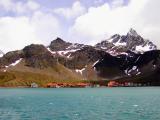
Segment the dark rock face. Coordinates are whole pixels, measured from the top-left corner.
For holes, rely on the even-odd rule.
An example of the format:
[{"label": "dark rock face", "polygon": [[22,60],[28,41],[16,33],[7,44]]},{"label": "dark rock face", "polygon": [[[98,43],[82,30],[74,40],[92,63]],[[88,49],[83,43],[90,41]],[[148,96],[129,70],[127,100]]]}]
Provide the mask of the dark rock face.
[{"label": "dark rock face", "polygon": [[25,65],[31,67],[38,68],[43,69],[41,68],[51,67],[56,64],[56,60],[52,54],[47,50],[45,46],[41,45],[38,45],[32,44],[28,46],[27,46],[22,50],[16,51],[12,51],[7,53],[1,58],[0,59],[0,67],[3,68],[6,66],[7,66],[15,62],[15,61],[21,59],[19,58],[23,58],[25,62]]},{"label": "dark rock face", "polygon": [[19,51],[13,51],[9,52],[2,56],[4,57],[0,58],[0,68],[2,68],[9,65],[10,64],[14,62],[19,59],[24,57],[23,51],[21,50],[17,50]]},{"label": "dark rock face", "polygon": [[151,73],[153,73],[160,69],[160,51],[158,50],[152,50],[154,51],[150,51],[143,53],[145,54],[137,54],[132,52],[128,52],[128,55],[124,55],[112,56],[109,54],[105,55],[102,59],[97,62],[94,67],[95,67],[98,75],[104,78],[109,79],[118,79],[129,78],[127,79],[133,78],[136,76],[141,76],[143,77],[150,74]]},{"label": "dark rock face", "polygon": [[125,61],[125,56],[121,56],[121,59],[118,58],[110,55],[111,54],[106,54],[103,58],[98,61],[94,66],[96,71],[97,71],[97,75],[103,78],[110,79],[116,79],[123,76],[124,75],[123,66],[120,65],[123,65],[124,59]]},{"label": "dark rock face", "polygon": [[50,45],[49,48],[53,51],[67,50],[66,49],[67,47],[71,45],[71,43],[67,42],[66,42],[60,38],[56,38],[58,39],[53,40]]},{"label": "dark rock face", "polygon": [[48,48],[52,51],[56,52],[59,51],[69,51],[66,53],[70,54],[68,53],[72,53],[72,51],[75,51],[84,48],[82,47],[87,47],[88,45],[81,44],[77,43],[73,43],[67,42],[61,39],[62,38],[58,38],[54,40],[53,40],[49,46]]},{"label": "dark rock face", "polygon": [[73,58],[69,60],[67,60],[67,64],[69,68],[74,69],[80,69],[87,65],[92,63],[92,64],[99,59],[101,59],[106,53],[106,52],[99,50],[95,49],[94,47],[88,46],[87,47],[83,47],[83,48],[73,53],[72,53],[71,57]]},{"label": "dark rock face", "polygon": [[43,69],[41,68],[51,67],[55,65],[56,64],[56,60],[52,54],[44,47],[46,46],[40,45],[36,45],[32,44],[32,45],[27,46],[23,49],[24,55],[26,66],[28,66]]},{"label": "dark rock face", "polygon": [[107,51],[111,50],[112,52],[112,49],[115,45],[112,43],[107,41],[103,41],[101,42],[96,44],[95,47],[98,49],[102,50]]},{"label": "dark rock face", "polygon": [[32,44],[30,45],[25,47],[23,50],[25,57],[30,57],[37,56],[45,54],[50,54],[46,48],[46,47],[42,45]]}]

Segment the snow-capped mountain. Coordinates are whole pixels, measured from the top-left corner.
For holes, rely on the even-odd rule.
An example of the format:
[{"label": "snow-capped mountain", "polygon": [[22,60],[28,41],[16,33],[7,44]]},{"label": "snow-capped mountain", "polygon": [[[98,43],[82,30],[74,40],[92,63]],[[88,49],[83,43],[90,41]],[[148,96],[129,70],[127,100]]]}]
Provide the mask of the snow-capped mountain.
[{"label": "snow-capped mountain", "polygon": [[72,43],[68,42],[65,41],[60,38],[56,38],[58,39],[53,40],[49,46],[47,48],[52,54],[56,55],[60,55],[62,57],[71,58],[72,54],[73,53],[85,47],[87,47],[87,45],[80,44],[76,43]]},{"label": "snow-capped mountain", "polygon": [[[86,65],[95,63],[97,61],[102,58],[103,58],[104,55],[110,53],[108,54],[116,56],[119,55],[127,55],[128,57],[132,56],[131,52],[136,53],[143,53],[147,51],[155,50],[158,48],[151,41],[144,39],[139,35],[138,35],[136,31],[132,29],[130,29],[128,33],[125,35],[120,35],[116,34],[112,36],[108,39],[96,44],[95,46],[91,46],[82,44],[74,43],[67,42],[58,37],[55,40],[51,41],[50,45],[46,47],[42,45],[30,45],[26,47],[22,50],[17,51],[13,51],[6,54],[0,60],[1,67],[4,67],[5,65],[9,65],[13,63],[23,57],[27,58],[26,59],[26,62],[32,64],[31,66],[41,66],[45,67],[43,65],[39,65],[33,62],[39,61],[42,63],[45,61],[46,64],[46,62],[49,64],[55,63],[56,60],[50,60],[51,63],[47,62],[47,58],[52,59],[58,59],[59,62],[72,69],[83,69]],[[44,61],[40,61],[41,60],[37,59],[37,57],[40,52]],[[28,60],[28,55],[33,57],[29,59]]]},{"label": "snow-capped mountain", "polygon": [[116,34],[110,37],[110,38],[100,42],[101,43],[97,43],[95,46],[91,46],[77,43],[73,43],[67,42],[63,40],[60,38],[58,38],[52,41],[50,45],[47,47],[48,51],[49,51],[54,55],[58,55],[62,57],[64,57],[70,59],[74,57],[76,55],[74,54],[79,52],[78,51],[83,49],[90,48],[104,51],[112,55],[127,54],[127,51],[131,51],[137,53],[141,53],[152,50],[156,50],[157,48],[157,46],[155,45],[150,41],[142,38],[135,30],[131,28],[127,34],[122,36],[118,34]]},{"label": "snow-capped mountain", "polygon": [[[126,35],[120,35],[116,34],[105,40],[101,42],[96,44],[95,46],[91,46],[82,44],[66,42],[60,38],[54,39],[56,40],[51,41],[50,45],[46,46],[37,44],[32,44],[24,47],[22,50],[12,51],[5,54],[1,57],[0,58],[0,71],[5,73],[14,71],[25,72],[32,72],[35,76],[40,73],[43,74],[50,75],[54,77],[54,79],[68,79],[68,73],[71,78],[76,79],[90,80],[92,79],[97,80],[97,76],[104,79],[108,80],[113,79],[111,80],[127,79],[127,80],[136,78],[138,80],[142,78],[147,77],[150,79],[155,76],[158,77],[154,79],[159,81],[160,75],[156,72],[160,70],[160,53],[156,46],[150,40],[143,39],[135,30],[131,29]],[[152,74],[153,72],[154,76],[147,76]],[[54,70],[54,74],[50,71]],[[50,79],[50,77],[47,78]]]},{"label": "snow-capped mountain", "polygon": [[130,51],[137,53],[141,53],[152,50],[156,50],[157,48],[157,46],[155,45],[150,41],[141,37],[135,30],[131,28],[127,34],[126,35],[122,35],[122,36],[118,34],[116,34],[112,36],[108,39],[105,40],[101,42],[96,44],[95,47],[99,49],[101,49],[113,55],[117,55],[125,52]]}]

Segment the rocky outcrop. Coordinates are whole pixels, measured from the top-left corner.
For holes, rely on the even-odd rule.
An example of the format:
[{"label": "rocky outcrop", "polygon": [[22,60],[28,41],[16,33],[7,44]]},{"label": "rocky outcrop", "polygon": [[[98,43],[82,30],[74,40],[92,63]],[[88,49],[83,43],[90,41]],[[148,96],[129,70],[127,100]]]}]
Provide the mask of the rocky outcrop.
[{"label": "rocky outcrop", "polygon": [[81,49],[71,54],[72,59],[68,60],[68,65],[69,65],[68,67],[72,69],[81,69],[88,65],[88,64],[92,64],[99,59],[101,59],[106,53],[106,52],[99,50],[95,49],[94,47],[88,46],[89,47],[84,47]]},{"label": "rocky outcrop", "polygon": [[12,51],[7,53],[3,55],[4,56],[0,58],[0,68],[4,68],[4,67],[9,65],[17,60],[19,60],[19,59],[24,57],[23,51],[22,50],[18,50],[16,51]]},{"label": "rocky outcrop", "polygon": [[56,64],[56,60],[54,56],[47,50],[45,46],[41,45],[37,45],[34,44],[27,46],[23,49],[25,61],[25,65],[31,67],[43,69],[41,68],[52,67]]},{"label": "rocky outcrop", "polygon": [[60,38],[55,38],[57,39],[53,40],[49,46],[49,48],[53,51],[58,51],[67,50],[65,49],[71,45],[71,43],[67,42],[66,42]]}]

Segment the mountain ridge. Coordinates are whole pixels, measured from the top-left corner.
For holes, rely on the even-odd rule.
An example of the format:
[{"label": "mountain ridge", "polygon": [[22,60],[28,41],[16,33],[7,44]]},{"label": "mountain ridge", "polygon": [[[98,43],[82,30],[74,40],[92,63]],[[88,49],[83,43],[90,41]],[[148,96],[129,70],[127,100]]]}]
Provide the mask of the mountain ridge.
[{"label": "mountain ridge", "polygon": [[104,40],[101,42],[96,44],[95,46],[99,48],[100,49],[102,49],[109,53],[113,55],[117,55],[122,53],[125,52],[130,51],[138,53],[142,53],[146,51],[155,50],[157,49],[157,46],[155,45],[150,41],[141,37],[135,30],[131,28],[127,34],[126,35],[122,35],[116,34],[112,36],[108,39]]},{"label": "mountain ridge", "polygon": [[[13,78],[17,80],[22,79],[22,77],[15,78],[18,76],[17,73],[22,74],[24,77],[25,73],[24,70],[31,70],[26,72],[26,81],[33,79],[28,76],[30,73],[36,80],[37,71],[41,71],[39,74],[45,75],[49,80],[53,76],[51,81],[55,81],[56,79],[65,81],[69,79],[75,79],[83,81],[86,80],[97,80],[101,79],[112,80],[127,79],[131,79],[135,78],[139,79],[149,73],[154,72],[158,76],[156,71],[159,71],[160,62],[159,58],[160,54],[159,50],[157,50],[157,46],[150,41],[143,38],[133,29],[129,29],[131,30],[125,35],[120,35],[116,34],[112,36],[108,39],[102,41],[93,46],[76,43],[67,42],[62,39],[58,37],[55,40],[51,41],[50,45],[46,46],[39,44],[33,44],[26,46],[21,50],[13,51],[7,53],[0,57],[0,71],[3,73],[8,73],[15,74]],[[52,69],[53,75],[49,74],[48,69]],[[106,76],[103,72],[106,72]]]}]

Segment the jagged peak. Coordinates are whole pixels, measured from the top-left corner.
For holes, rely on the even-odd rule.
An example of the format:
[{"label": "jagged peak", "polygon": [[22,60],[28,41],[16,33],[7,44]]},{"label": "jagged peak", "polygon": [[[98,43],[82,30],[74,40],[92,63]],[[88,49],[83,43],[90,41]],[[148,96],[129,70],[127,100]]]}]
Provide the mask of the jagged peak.
[{"label": "jagged peak", "polygon": [[110,39],[120,38],[122,36],[118,34],[115,34],[111,36]]},{"label": "jagged peak", "polygon": [[126,34],[129,35],[137,37],[138,35],[136,31],[137,30],[135,30],[132,28],[130,28],[129,32]]},{"label": "jagged peak", "polygon": [[51,42],[65,43],[67,42],[65,41],[59,37],[56,38],[56,39]]},{"label": "jagged peak", "polygon": [[53,51],[65,50],[66,48],[72,44],[72,43],[64,41],[64,40],[58,37],[54,40],[52,41],[51,42],[49,46],[49,48]]},{"label": "jagged peak", "polygon": [[117,34],[115,34],[110,37],[112,38],[119,37],[121,35]]}]

